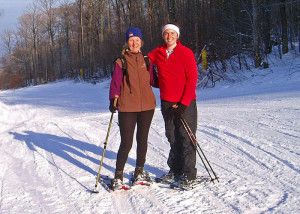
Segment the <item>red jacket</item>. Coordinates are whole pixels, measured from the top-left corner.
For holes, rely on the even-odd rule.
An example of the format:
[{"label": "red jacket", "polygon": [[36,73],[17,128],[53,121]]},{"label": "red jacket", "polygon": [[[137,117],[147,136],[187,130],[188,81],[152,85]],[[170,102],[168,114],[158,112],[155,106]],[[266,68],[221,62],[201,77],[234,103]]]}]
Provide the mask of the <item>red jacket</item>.
[{"label": "red jacket", "polygon": [[167,59],[166,45],[158,47],[148,54],[150,59],[153,64],[157,65],[158,69],[158,79],[160,91],[160,95],[161,99],[166,101],[173,102],[179,102],[185,105],[189,106],[191,100],[196,99],[196,87],[198,76],[196,63],[194,54],[193,54],[192,50],[182,45],[178,39],[178,41],[173,53]]}]

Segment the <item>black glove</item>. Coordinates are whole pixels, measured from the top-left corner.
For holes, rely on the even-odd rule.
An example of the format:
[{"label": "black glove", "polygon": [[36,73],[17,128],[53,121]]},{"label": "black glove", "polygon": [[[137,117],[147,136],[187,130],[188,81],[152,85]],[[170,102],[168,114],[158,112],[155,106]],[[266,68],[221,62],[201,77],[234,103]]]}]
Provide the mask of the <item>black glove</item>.
[{"label": "black glove", "polygon": [[111,98],[110,103],[109,109],[111,113],[116,113],[116,111],[118,110],[118,106],[117,108],[118,104],[116,102],[116,106],[114,106],[114,100],[112,99]]},{"label": "black glove", "polygon": [[175,118],[180,118],[184,112],[187,106],[183,104],[179,103],[179,105],[174,105],[168,108],[167,112],[166,113],[166,119],[169,120],[173,120]]},{"label": "black glove", "polygon": [[182,115],[187,107],[186,105],[179,103],[178,107],[176,108],[172,108],[174,109],[173,112],[174,116],[177,118],[181,118]]}]

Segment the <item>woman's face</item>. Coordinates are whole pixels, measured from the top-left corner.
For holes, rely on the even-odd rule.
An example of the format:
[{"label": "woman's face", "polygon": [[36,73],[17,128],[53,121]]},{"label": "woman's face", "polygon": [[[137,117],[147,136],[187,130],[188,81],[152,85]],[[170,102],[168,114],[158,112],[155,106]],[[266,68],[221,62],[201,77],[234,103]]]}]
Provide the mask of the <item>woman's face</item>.
[{"label": "woman's face", "polygon": [[142,44],[142,40],[138,37],[130,37],[127,42],[127,44],[130,50],[135,53],[139,52],[140,49]]},{"label": "woman's face", "polygon": [[166,29],[168,30],[165,30],[163,34],[163,38],[168,48],[169,47],[170,47],[176,44],[178,37],[178,35],[176,31],[170,29]]}]

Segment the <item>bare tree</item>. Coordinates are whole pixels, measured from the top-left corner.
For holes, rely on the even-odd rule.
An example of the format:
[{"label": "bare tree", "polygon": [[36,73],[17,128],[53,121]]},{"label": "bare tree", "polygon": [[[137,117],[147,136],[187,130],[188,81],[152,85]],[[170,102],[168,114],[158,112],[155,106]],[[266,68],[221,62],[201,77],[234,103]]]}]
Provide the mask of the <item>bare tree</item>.
[{"label": "bare tree", "polygon": [[287,24],[286,7],[286,0],[280,0],[280,9],[281,21],[282,27],[281,25],[282,31],[282,50],[283,54],[288,53],[289,49],[288,48],[288,28]]},{"label": "bare tree", "polygon": [[14,39],[15,36],[14,31],[10,30],[5,30],[3,34],[0,35],[1,40],[3,43],[4,49],[6,50],[6,54],[9,56],[9,60],[10,62],[12,61],[13,53]]},{"label": "bare tree", "polygon": [[264,45],[264,52],[265,54],[269,54],[272,52],[271,35],[271,20],[270,22],[271,16],[271,11],[270,0],[263,0],[262,11],[262,28],[261,30],[262,34],[262,38]]},{"label": "bare tree", "polygon": [[252,0],[253,16],[253,41],[254,55],[255,67],[259,67],[261,64],[260,44],[259,35],[259,11],[258,0]]},{"label": "bare tree", "polygon": [[37,81],[38,76],[37,71],[37,59],[38,51],[37,42],[39,30],[40,20],[41,16],[38,10],[37,4],[35,3],[34,3],[30,5],[27,10],[27,20],[23,20],[26,21],[30,21],[26,23],[26,27],[29,31],[30,34],[29,34],[31,41],[32,48],[31,49],[31,61],[32,69],[34,77],[34,85],[37,85],[38,83],[38,79]]},{"label": "bare tree", "polygon": [[75,10],[75,5],[67,2],[64,2],[61,7],[60,16],[60,37],[61,47],[62,45],[60,52],[63,52],[64,49],[65,56],[63,53],[61,57],[63,57],[64,61],[60,63],[61,70],[65,69],[64,73],[68,73],[69,77],[73,78],[75,74],[74,75],[74,70],[75,66],[73,56],[74,54],[72,50],[72,38],[73,20],[74,14],[71,12]]},{"label": "bare tree", "polygon": [[[18,29],[12,37],[5,35],[5,48],[8,52],[3,59],[4,71],[14,70],[15,73],[25,75],[28,84],[39,84],[39,79],[44,78],[48,81],[52,81],[57,78],[64,78],[68,73],[71,78],[77,76],[80,69],[84,70],[86,77],[91,78],[96,75],[101,76],[109,76],[112,70],[114,59],[120,55],[120,51],[124,43],[124,32],[130,26],[142,28],[144,43],[142,52],[147,53],[157,46],[163,44],[161,33],[161,27],[168,22],[178,22],[181,32],[180,39],[182,43],[192,49],[198,56],[205,45],[208,49],[208,65],[220,73],[226,71],[229,67],[235,71],[244,68],[248,68],[247,60],[250,56],[257,67],[261,65],[261,61],[272,51],[272,45],[278,44],[280,56],[288,50],[288,41],[293,49],[293,44],[300,34],[300,1],[287,0],[226,0],[141,0],[137,1],[129,0],[35,0],[35,4],[31,6],[19,20]],[[60,1],[60,5],[55,3]]]},{"label": "bare tree", "polygon": [[82,69],[83,65],[84,46],[83,44],[84,32],[84,22],[83,24],[84,9],[83,4],[84,6],[84,0],[76,0],[77,6],[78,6],[79,14],[78,12],[79,24],[79,31],[78,36],[79,34],[78,41],[78,49],[79,63],[79,69]]},{"label": "bare tree", "polygon": [[44,14],[46,18],[45,27],[47,31],[48,35],[48,41],[51,59],[50,61],[51,67],[51,75],[50,77],[48,75],[47,79],[49,78],[52,80],[56,80],[57,79],[56,68],[55,46],[55,25],[56,20],[54,6],[56,2],[56,0],[37,0],[41,8],[41,10]]},{"label": "bare tree", "polygon": [[22,65],[25,71],[27,85],[31,85],[34,77],[32,66],[33,65],[32,60],[33,47],[32,32],[32,18],[30,13],[27,13],[22,15],[19,19],[19,26],[18,31],[16,37],[17,37],[17,41],[16,46],[14,51],[14,55],[18,61],[23,62]]}]

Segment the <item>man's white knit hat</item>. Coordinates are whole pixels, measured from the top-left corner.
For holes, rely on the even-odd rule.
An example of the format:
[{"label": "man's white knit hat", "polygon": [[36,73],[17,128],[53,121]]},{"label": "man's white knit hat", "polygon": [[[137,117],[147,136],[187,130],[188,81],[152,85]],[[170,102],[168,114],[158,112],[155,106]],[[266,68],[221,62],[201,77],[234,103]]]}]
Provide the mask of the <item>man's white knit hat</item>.
[{"label": "man's white knit hat", "polygon": [[176,31],[178,35],[179,38],[180,33],[179,29],[176,25],[172,24],[166,24],[162,29],[162,37],[164,33],[164,32],[169,29],[172,30]]}]

